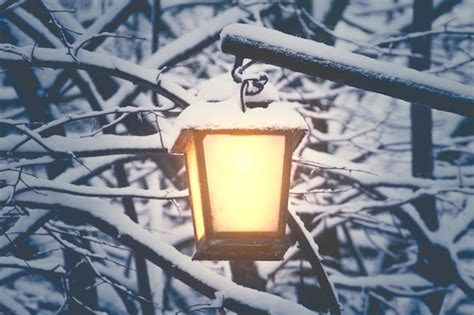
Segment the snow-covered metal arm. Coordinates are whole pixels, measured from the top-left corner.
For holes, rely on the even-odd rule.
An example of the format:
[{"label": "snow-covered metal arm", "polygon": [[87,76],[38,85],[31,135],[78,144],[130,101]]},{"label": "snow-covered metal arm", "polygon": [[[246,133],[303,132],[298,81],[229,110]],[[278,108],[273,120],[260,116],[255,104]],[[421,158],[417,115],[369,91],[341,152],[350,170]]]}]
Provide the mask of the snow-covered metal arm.
[{"label": "snow-covered metal arm", "polygon": [[346,51],[313,41],[292,36],[278,31],[250,25],[238,24],[233,24],[226,27],[221,34],[221,46],[223,51],[239,57],[247,58],[272,64],[300,72],[353,86],[359,88],[383,94],[410,102],[421,103],[435,109],[455,113],[469,117],[474,117],[474,89],[466,85],[391,63],[380,61]]}]

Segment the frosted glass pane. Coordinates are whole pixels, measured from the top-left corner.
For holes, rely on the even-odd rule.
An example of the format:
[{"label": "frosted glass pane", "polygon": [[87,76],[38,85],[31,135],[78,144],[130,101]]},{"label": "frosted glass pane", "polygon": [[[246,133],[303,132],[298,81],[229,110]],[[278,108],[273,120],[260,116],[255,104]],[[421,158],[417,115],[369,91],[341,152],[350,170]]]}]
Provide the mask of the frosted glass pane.
[{"label": "frosted glass pane", "polygon": [[201,195],[196,154],[195,146],[191,144],[186,152],[186,158],[188,177],[188,183],[191,195],[192,208],[193,212],[193,217],[196,233],[197,239],[200,240],[204,234],[204,226]]},{"label": "frosted glass pane", "polygon": [[285,137],[281,135],[206,135],[203,142],[210,200],[213,227],[215,232],[239,232],[243,231],[256,232],[276,232],[278,228],[285,145]]}]

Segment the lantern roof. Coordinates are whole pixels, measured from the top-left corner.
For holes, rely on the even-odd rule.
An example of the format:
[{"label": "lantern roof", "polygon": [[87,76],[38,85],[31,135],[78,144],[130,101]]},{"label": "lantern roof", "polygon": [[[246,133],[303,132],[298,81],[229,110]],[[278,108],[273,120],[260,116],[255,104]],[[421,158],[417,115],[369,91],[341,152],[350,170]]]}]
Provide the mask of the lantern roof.
[{"label": "lantern roof", "polygon": [[173,153],[183,153],[186,148],[187,139],[191,131],[202,131],[209,130],[216,131],[220,130],[251,131],[284,131],[293,132],[294,136],[294,148],[300,143],[308,128],[306,123],[302,116],[293,109],[293,104],[286,102],[273,102],[269,104],[267,108],[247,108],[244,113],[240,107],[240,101],[238,97],[236,97],[220,102],[197,102],[185,108],[178,118],[175,125],[175,134],[171,136],[172,150]]}]

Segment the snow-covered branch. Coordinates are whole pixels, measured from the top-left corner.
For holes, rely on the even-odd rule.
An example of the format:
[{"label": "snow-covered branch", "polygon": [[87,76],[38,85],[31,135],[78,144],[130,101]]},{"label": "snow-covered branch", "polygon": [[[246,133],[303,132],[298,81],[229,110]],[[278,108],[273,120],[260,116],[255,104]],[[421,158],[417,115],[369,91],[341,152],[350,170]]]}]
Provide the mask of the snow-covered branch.
[{"label": "snow-covered branch", "polygon": [[170,99],[179,105],[185,106],[193,102],[195,98],[179,86],[166,79],[166,75],[162,74],[161,71],[151,68],[144,67],[122,59],[108,55],[83,50],[79,50],[72,58],[68,49],[37,48],[33,46],[22,47],[18,47],[8,44],[0,44],[0,63],[28,62],[31,66],[53,68],[70,68],[86,70],[93,70],[121,78],[131,82],[151,89]]},{"label": "snow-covered branch", "polygon": [[[17,196],[26,191],[35,191],[40,194],[42,193],[46,194],[51,191],[80,196],[108,198],[119,198],[124,197],[150,199],[157,199],[155,200],[167,199],[188,198],[188,190],[181,191],[163,190],[149,190],[130,187],[119,188],[99,187],[94,187],[82,185],[77,185],[51,180],[42,179],[26,174],[17,173],[21,178],[21,183],[18,183],[15,188],[13,199]],[[9,172],[3,172],[0,176],[1,181],[3,176],[9,176]],[[3,200],[0,199],[0,205],[5,205]]]},{"label": "snow-covered branch", "polygon": [[355,287],[369,289],[369,288],[392,287],[396,287],[401,289],[406,288],[416,288],[417,290],[424,289],[429,289],[433,287],[433,284],[416,274],[412,273],[406,274],[385,274],[360,277],[351,277],[340,274],[335,274],[329,277],[335,282],[335,284],[339,286],[351,288]]},{"label": "snow-covered branch", "polygon": [[[45,224],[51,217],[53,213],[51,211],[43,210],[33,210],[28,215],[20,216],[19,218],[8,230],[3,233],[0,233],[0,255],[4,255],[17,246],[16,244],[30,235]],[[107,156],[91,158],[87,159],[87,169],[82,166],[70,169],[55,178],[56,182],[69,183],[77,185],[84,183],[105,170],[111,167],[111,165],[117,162],[126,162],[135,159],[136,155],[116,155],[111,157]],[[14,164],[10,165],[10,169],[15,168]],[[22,163],[17,167],[22,167],[26,163]],[[13,175],[18,178],[18,173]],[[18,184],[23,184],[18,181]],[[2,171],[8,170],[7,168]],[[27,162],[32,160],[26,160]]]},{"label": "snow-covered branch", "polygon": [[24,142],[25,136],[11,135],[6,137],[0,138],[0,156],[9,157],[22,157],[33,158],[48,155],[55,157],[67,157],[70,155],[74,157],[85,157],[109,155],[126,154],[153,153],[166,152],[167,150],[162,144],[162,139],[159,134],[147,136],[126,136],[104,135],[94,137],[93,140],[89,138],[54,136],[36,139],[44,145],[41,145],[37,142],[29,141],[18,147],[17,144]]},{"label": "snow-covered branch", "polygon": [[38,272],[49,273],[53,273],[61,275],[65,275],[65,271],[63,267],[59,264],[47,258],[45,259],[28,260],[28,261],[14,257],[9,256],[7,257],[0,257],[0,267],[4,268],[8,268],[29,269]]},{"label": "snow-covered branch", "polygon": [[[143,61],[142,65],[148,68],[160,69],[171,65],[190,56],[197,51],[205,47],[216,40],[220,31],[227,25],[247,18],[252,15],[252,11],[247,10],[243,4],[240,6],[235,6],[228,9],[209,20],[203,23],[196,29],[185,34],[174,41],[162,47],[149,57]],[[118,91],[106,102],[109,104],[118,104],[123,105],[125,100],[129,101],[134,99],[137,94],[137,90],[135,86],[126,83],[121,85]],[[272,4],[266,3],[257,3],[255,10],[262,11],[268,8]]]},{"label": "snow-covered branch", "polygon": [[315,314],[302,306],[284,299],[280,297],[240,286],[213,272],[179,252],[173,247],[162,241],[155,235],[145,230],[126,216],[118,211],[108,203],[96,198],[77,197],[53,192],[45,196],[30,192],[19,195],[15,202],[24,206],[37,209],[49,209],[61,213],[74,213],[82,216],[85,220],[116,239],[133,250],[142,252],[148,260],[191,287],[210,298],[214,298],[217,292],[221,292],[224,296],[224,307],[237,312],[248,312],[254,310],[275,315],[298,314]]}]

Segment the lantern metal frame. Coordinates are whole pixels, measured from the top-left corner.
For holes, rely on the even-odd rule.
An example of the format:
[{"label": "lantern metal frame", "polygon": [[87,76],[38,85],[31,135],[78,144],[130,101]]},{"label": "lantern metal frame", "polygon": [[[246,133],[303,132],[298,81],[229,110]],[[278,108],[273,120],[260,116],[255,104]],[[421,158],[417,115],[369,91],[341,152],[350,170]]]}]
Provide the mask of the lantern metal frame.
[{"label": "lantern metal frame", "polygon": [[[188,145],[194,145],[196,151],[197,173],[200,188],[202,213],[204,226],[204,235],[198,240],[194,208],[193,209],[193,224],[196,243],[196,250],[193,256],[193,260],[281,260],[290,244],[285,235],[291,168],[291,159],[293,150],[300,142],[306,131],[301,129],[291,129],[284,128],[280,129],[183,129],[173,148],[173,152],[185,153]],[[212,223],[212,211],[209,193],[203,141],[206,135],[240,135],[244,136],[261,135],[277,135],[284,136],[285,141],[284,150],[282,179],[280,195],[280,205],[278,213],[278,227],[276,232],[241,231],[237,232],[215,232]],[[188,188],[191,181],[189,172],[187,172]],[[186,154],[186,166],[189,171],[188,157]],[[190,193],[191,207],[195,207],[192,203],[191,188]]]}]

